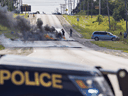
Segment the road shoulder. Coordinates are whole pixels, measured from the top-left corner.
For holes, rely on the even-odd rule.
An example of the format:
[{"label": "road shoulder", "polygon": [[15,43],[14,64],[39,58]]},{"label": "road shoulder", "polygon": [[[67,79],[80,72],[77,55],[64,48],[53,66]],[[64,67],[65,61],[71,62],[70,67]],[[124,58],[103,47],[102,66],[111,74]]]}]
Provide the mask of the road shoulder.
[{"label": "road shoulder", "polygon": [[96,45],[91,43],[90,41],[94,41],[90,39],[85,39],[81,37],[83,36],[74,29],[72,27],[68,21],[66,21],[66,19],[61,15],[56,15],[56,16],[59,20],[61,24],[66,31],[66,33],[67,31],[69,35],[69,30],[72,29],[73,29],[73,37],[72,38],[76,40],[78,42],[86,47],[90,48],[96,51],[103,52],[107,54],[109,54],[122,57],[125,58],[127,58],[128,60],[128,53],[126,53],[120,50],[116,50],[108,49],[104,47],[100,47]]}]

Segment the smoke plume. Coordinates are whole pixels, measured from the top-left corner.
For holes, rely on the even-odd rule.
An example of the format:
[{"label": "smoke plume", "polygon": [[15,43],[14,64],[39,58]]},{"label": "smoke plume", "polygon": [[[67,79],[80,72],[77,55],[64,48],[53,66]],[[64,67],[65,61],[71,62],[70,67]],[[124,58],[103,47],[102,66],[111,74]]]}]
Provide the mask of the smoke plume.
[{"label": "smoke plume", "polygon": [[43,26],[43,21],[42,21],[40,17],[39,19],[38,17],[37,22],[36,24],[38,25],[31,25],[29,20],[28,20],[21,16],[17,16],[16,18],[13,17],[13,13],[12,12],[8,12],[7,10],[7,6],[3,7],[0,6],[0,24],[8,28],[18,31],[20,31],[20,32],[22,35],[22,39],[26,41],[27,40],[31,39],[32,40],[42,40],[47,39],[43,36],[46,35],[51,35],[53,37],[58,37],[54,35],[56,35],[56,32],[52,32],[56,30],[55,29],[54,27],[50,27],[47,25],[43,27],[42,24]]}]

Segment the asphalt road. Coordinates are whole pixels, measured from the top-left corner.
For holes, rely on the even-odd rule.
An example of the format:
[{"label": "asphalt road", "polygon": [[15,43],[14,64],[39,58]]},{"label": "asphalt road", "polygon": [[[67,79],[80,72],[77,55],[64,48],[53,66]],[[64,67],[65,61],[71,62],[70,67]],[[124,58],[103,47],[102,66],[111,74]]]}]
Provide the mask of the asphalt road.
[{"label": "asphalt road", "polygon": [[[127,59],[120,57],[112,55],[107,54],[100,52],[95,51],[82,45],[77,42],[71,41],[45,41],[47,42],[42,42],[48,47],[44,48],[34,48],[34,50],[32,54],[28,55],[30,57],[34,57],[43,58],[47,59],[60,61],[65,62],[70,62],[76,64],[76,63],[78,64],[94,66],[100,66],[104,68],[104,69],[117,70],[121,68],[124,68],[128,70],[128,59]],[[48,25],[53,26],[57,28],[63,28],[60,23],[56,16],[52,15],[37,15],[36,19],[37,18],[41,18],[42,19],[44,23],[43,25],[50,24]],[[121,91],[119,91],[119,85],[118,87],[116,76],[112,75],[109,75],[110,78],[116,92],[116,96],[122,96]],[[66,40],[71,39],[73,38],[69,38],[69,36],[67,32],[66,35]],[[52,47],[48,46],[51,45]]]}]

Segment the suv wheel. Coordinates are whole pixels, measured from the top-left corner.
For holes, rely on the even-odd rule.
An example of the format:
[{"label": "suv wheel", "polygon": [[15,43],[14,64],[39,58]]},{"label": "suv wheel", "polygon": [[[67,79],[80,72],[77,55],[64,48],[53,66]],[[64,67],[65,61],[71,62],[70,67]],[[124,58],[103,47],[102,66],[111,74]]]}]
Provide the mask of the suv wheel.
[{"label": "suv wheel", "polygon": [[96,40],[94,41],[99,41],[99,38],[97,37],[93,38]]},{"label": "suv wheel", "polygon": [[110,40],[114,41],[117,39],[113,38]]}]

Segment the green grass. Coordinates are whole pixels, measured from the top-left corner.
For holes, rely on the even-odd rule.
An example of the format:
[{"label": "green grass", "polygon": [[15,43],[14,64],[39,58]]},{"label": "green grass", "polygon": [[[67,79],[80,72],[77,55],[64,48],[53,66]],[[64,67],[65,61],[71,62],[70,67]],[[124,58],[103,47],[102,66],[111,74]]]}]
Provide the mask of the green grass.
[{"label": "green grass", "polygon": [[[16,37],[11,34],[12,33],[10,32],[14,30],[11,30],[10,29],[4,26],[0,25],[0,36],[3,32],[4,33],[6,37],[11,39],[12,38],[18,38]],[[14,18],[19,15],[22,16],[26,17],[24,18],[29,18],[27,16],[29,15],[27,14],[13,14],[13,16]]]},{"label": "green grass", "polygon": [[[125,21],[121,20],[123,21],[117,23],[118,27],[120,25],[123,27],[121,28],[117,28],[119,29],[112,31],[113,30],[109,30],[109,26],[108,17],[106,16],[104,16],[103,21],[100,25],[98,24],[100,23],[96,22],[96,17],[98,16],[93,16],[93,18],[90,17],[92,16],[83,15],[79,15],[73,16],[63,15],[64,19],[65,17],[67,21],[72,25],[74,25],[73,28],[77,30],[79,32],[84,36],[84,38],[90,39],[93,32],[96,31],[108,31],[116,35],[119,35],[120,32],[124,32],[126,28]],[[77,22],[77,17],[79,17],[79,22]],[[111,19],[112,21],[112,16]]]},{"label": "green grass", "polygon": [[91,43],[95,44],[101,47],[105,47],[111,49],[117,50],[121,50],[128,53],[128,44],[126,44],[122,41],[91,41]]},{"label": "green grass", "polygon": [[21,16],[25,16],[23,17],[27,19],[28,17],[28,13],[24,14],[14,14],[13,16],[14,18],[19,15]]},{"label": "green grass", "polygon": [[[126,22],[123,20],[119,20],[121,21],[117,22],[117,26],[119,26],[119,28],[115,29],[113,27],[114,31],[113,30],[109,30],[109,26],[108,17],[106,16],[104,16],[103,21],[99,26],[98,22],[96,22],[96,17],[98,16],[93,16],[93,18],[90,17],[92,16],[82,15],[77,15],[73,16],[63,15],[64,19],[65,17],[66,19],[72,26],[75,30],[83,35],[83,38],[90,39],[91,39],[92,33],[95,31],[107,31],[113,33],[113,34],[118,36],[120,37],[120,41],[92,41],[92,43],[97,45],[101,47],[105,47],[111,49],[119,50],[123,50],[123,51],[128,53],[128,39],[124,39],[122,35],[122,37],[120,36],[119,35],[120,32],[123,32],[121,33],[125,32],[126,28]],[[77,22],[77,18],[79,17],[79,22]],[[113,19],[111,16],[111,23]]]},{"label": "green grass", "polygon": [[0,50],[6,49],[5,48],[5,46],[4,48],[1,44],[0,46]]}]

